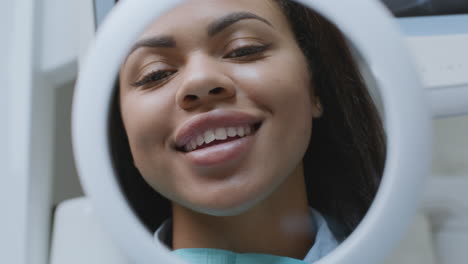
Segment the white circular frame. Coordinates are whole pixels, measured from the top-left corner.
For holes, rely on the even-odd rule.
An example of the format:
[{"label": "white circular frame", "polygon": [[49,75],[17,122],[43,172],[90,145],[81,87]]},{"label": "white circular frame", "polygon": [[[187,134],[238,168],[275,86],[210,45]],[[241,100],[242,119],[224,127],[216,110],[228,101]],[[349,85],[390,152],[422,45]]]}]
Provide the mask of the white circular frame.
[{"label": "white circular frame", "polygon": [[[339,0],[299,0],[304,4],[312,8],[334,23],[354,45],[363,56],[378,81],[385,112],[385,126],[388,136],[387,155],[383,179],[376,197],[369,211],[354,232],[334,251],[318,262],[322,264],[343,263],[376,263],[381,261],[401,236],[418,204],[423,178],[429,171],[432,135],[428,110],[418,76],[402,38],[390,13],[376,0],[343,1]],[[121,64],[134,42],[149,24],[162,14],[178,4],[182,0],[134,0],[120,2],[105,20],[81,69],[75,91],[72,116],[72,135],[75,158],[80,178],[86,194],[91,200],[99,217],[113,238],[130,259],[137,263],[185,263],[164,249],[155,247],[152,237],[129,206],[120,188],[112,167],[108,137],[108,118],[115,79]]]}]

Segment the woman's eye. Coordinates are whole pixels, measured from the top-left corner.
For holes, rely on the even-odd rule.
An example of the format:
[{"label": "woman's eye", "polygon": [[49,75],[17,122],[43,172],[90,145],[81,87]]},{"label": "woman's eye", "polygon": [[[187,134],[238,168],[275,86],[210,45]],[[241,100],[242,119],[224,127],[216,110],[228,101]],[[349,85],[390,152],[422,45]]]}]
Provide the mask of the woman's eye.
[{"label": "woman's eye", "polygon": [[238,58],[247,57],[252,55],[256,55],[260,53],[265,51],[268,47],[267,45],[259,45],[255,46],[252,46],[242,47],[234,50],[230,52],[222,58]]},{"label": "woman's eye", "polygon": [[137,87],[145,85],[149,83],[159,83],[165,80],[177,71],[163,70],[158,70],[160,71],[155,71],[148,74],[144,76],[144,77],[137,81],[132,84],[133,86]]}]

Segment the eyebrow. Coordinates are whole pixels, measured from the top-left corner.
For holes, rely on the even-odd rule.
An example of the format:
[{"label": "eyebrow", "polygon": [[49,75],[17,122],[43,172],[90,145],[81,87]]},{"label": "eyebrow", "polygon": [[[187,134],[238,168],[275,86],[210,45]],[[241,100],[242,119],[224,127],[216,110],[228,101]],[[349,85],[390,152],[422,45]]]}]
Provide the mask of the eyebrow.
[{"label": "eyebrow", "polygon": [[[247,19],[255,19],[261,21],[270,26],[273,27],[271,23],[267,20],[255,14],[248,12],[235,12],[226,15],[217,19],[209,24],[207,28],[207,36],[212,37],[219,33],[231,25],[239,21]],[[156,48],[176,48],[176,43],[175,39],[171,36],[165,35],[160,36],[156,36],[150,37],[137,41],[132,47],[129,53],[129,55],[138,49],[143,47]]]},{"label": "eyebrow", "polygon": [[220,18],[209,24],[208,28],[207,29],[207,33],[209,37],[212,37],[231,25],[241,20],[248,19],[255,19],[263,22],[268,25],[272,27],[272,24],[267,20],[255,14],[248,12],[235,12],[224,16]]},{"label": "eyebrow", "polygon": [[146,38],[138,41],[133,45],[129,53],[129,54],[133,53],[136,49],[144,47],[157,48],[157,47],[164,48],[172,48],[176,47],[176,42],[174,38],[170,36],[154,36],[152,37]]}]

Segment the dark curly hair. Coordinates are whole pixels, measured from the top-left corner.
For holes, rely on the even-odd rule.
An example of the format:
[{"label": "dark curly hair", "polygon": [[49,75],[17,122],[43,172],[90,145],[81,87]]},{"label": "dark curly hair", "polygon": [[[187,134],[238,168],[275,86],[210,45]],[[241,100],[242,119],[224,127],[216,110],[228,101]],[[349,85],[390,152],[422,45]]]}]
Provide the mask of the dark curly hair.
[{"label": "dark curly hair", "polygon": [[[342,240],[353,231],[367,212],[376,194],[383,173],[386,151],[385,136],[381,119],[365,84],[345,38],[334,25],[312,10],[292,1],[286,0],[271,0],[279,6],[287,19],[298,43],[307,60],[315,91],[324,109],[322,117],[314,120],[314,128],[309,146],[303,159],[305,179],[309,204],[330,218],[335,220],[342,228],[340,236]],[[171,205],[169,200],[162,196],[148,185],[134,165],[120,112],[118,87],[116,86],[109,115],[109,137],[114,168],[122,189],[131,207],[150,231],[155,231],[160,224],[171,215]]]}]

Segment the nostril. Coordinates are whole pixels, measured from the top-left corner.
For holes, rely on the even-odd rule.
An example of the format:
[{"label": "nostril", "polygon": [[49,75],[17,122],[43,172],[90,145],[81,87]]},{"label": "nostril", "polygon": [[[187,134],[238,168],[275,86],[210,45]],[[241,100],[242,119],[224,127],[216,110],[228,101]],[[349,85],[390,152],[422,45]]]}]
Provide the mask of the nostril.
[{"label": "nostril", "polygon": [[184,97],[184,101],[189,102],[190,102],[194,101],[198,99],[198,96],[194,95],[187,95]]},{"label": "nostril", "polygon": [[216,87],[209,91],[209,94],[213,94],[215,95],[221,93],[224,89],[221,87]]}]

